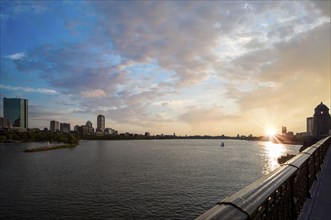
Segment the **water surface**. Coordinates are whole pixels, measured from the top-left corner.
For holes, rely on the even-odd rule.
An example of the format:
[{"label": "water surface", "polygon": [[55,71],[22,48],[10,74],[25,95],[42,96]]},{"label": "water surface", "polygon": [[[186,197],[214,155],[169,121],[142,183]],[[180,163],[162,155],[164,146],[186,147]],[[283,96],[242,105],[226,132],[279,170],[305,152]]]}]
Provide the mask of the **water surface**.
[{"label": "water surface", "polygon": [[22,152],[25,148],[40,145],[40,143],[8,144],[0,144],[0,218],[9,219],[107,219],[191,219],[198,216],[224,198],[231,195],[279,166],[276,158],[282,154],[298,152],[300,146],[283,145],[277,145],[265,142],[242,141],[236,140],[224,140],[225,147],[220,147],[221,140],[137,140],[135,141],[83,141],[77,148],[56,150],[44,152],[26,153]]}]

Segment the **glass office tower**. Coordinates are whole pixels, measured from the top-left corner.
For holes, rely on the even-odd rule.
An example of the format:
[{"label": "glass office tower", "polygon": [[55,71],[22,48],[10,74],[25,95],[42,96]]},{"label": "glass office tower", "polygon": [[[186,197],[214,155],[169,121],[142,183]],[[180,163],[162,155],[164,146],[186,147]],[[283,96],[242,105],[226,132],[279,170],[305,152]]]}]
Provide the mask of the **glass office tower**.
[{"label": "glass office tower", "polygon": [[3,101],[4,114],[4,118],[10,121],[11,126],[18,128],[28,128],[28,101],[27,99],[13,98],[4,98]]}]

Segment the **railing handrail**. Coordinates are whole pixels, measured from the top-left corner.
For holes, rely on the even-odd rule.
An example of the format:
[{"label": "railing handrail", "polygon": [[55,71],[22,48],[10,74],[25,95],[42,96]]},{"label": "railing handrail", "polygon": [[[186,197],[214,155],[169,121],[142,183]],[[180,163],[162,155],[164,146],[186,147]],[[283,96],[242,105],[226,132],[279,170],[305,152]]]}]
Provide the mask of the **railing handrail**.
[{"label": "railing handrail", "polygon": [[306,198],[310,196],[310,189],[323,162],[331,141],[331,135],[309,147],[267,175],[262,177],[238,192],[217,203],[215,206],[204,213],[197,218],[198,220],[205,219],[266,219],[297,219]]}]

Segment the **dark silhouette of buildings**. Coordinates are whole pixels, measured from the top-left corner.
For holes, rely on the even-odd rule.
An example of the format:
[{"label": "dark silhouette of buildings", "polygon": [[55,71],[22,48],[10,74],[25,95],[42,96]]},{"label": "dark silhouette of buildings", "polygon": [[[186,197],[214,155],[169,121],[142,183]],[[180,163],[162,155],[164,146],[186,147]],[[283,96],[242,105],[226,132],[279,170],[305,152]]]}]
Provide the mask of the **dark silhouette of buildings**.
[{"label": "dark silhouette of buildings", "polygon": [[313,117],[311,117],[307,118],[307,132],[309,135],[318,136],[330,135],[331,125],[331,117],[329,113],[329,108],[321,102],[314,110],[314,114]]}]

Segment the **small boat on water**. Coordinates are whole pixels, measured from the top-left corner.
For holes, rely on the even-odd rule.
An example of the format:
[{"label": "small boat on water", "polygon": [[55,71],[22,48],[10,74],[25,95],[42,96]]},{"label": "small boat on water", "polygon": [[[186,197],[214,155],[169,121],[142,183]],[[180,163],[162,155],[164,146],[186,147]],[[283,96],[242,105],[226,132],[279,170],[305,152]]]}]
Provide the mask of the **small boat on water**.
[{"label": "small boat on water", "polygon": [[221,142],[220,146],[223,147],[225,146],[224,142]]}]

